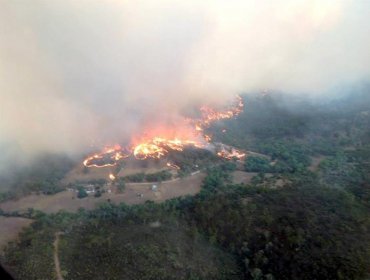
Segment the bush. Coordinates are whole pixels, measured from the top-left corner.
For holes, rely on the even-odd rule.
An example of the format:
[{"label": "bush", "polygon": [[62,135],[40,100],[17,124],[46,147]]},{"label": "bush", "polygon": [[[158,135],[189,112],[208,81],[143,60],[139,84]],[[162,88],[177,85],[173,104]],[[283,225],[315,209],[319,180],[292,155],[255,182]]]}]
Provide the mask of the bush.
[{"label": "bush", "polygon": [[171,179],[172,178],[172,174],[168,171],[166,170],[155,173],[149,174],[148,173],[145,177],[146,181],[151,182],[158,182]]},{"label": "bush", "polygon": [[271,172],[273,168],[270,164],[270,162],[268,159],[261,157],[252,156],[248,156],[245,161],[244,167],[246,172],[262,172],[266,173],[267,172]]},{"label": "bush", "polygon": [[145,173],[138,173],[130,175],[124,177],[127,183],[128,182],[143,182],[145,178]]},{"label": "bush", "polygon": [[80,187],[78,190],[78,192],[77,197],[81,199],[87,197],[88,195],[86,191],[83,187]]}]

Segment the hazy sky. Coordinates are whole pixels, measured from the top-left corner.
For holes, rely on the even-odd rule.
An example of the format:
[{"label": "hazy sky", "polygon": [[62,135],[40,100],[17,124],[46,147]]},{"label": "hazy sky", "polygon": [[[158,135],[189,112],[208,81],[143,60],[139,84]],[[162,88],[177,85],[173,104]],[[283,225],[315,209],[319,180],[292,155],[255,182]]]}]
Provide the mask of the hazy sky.
[{"label": "hazy sky", "polygon": [[60,151],[72,153],[82,151],[92,143],[113,143],[130,137],[131,132],[149,121],[176,120],[179,111],[186,105],[199,101],[215,102],[231,98],[237,93],[267,89],[287,91],[296,94],[322,95],[329,93],[332,88],[370,79],[370,0],[345,1],[307,0],[268,1],[224,0],[201,1],[197,0],[137,0],[133,1],[113,0],[100,1],[64,0],[0,0],[0,143],[13,143],[22,151],[30,154],[41,151]]}]

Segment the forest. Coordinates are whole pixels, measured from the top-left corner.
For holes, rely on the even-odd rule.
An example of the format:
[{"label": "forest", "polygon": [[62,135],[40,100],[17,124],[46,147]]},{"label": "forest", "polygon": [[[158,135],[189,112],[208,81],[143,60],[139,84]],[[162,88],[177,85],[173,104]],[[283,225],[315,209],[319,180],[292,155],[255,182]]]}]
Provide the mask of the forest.
[{"label": "forest", "polygon": [[[258,173],[249,184],[233,184],[231,178],[237,163],[232,161],[223,161],[208,165],[200,193],[159,203],[148,201],[141,205],[132,205],[105,203],[95,210],[88,211],[81,208],[76,214],[64,211],[54,214],[47,214],[31,209],[26,214],[0,212],[5,216],[21,216],[34,219],[34,223],[22,232],[18,241],[9,243],[0,261],[13,272],[17,279],[56,279],[53,260],[53,244],[56,234],[60,233],[59,255],[64,279],[300,279],[370,279],[370,88],[368,87],[349,95],[324,102],[311,102],[301,98],[294,99],[281,93],[244,95],[245,109],[236,119],[226,120],[215,124],[208,129],[216,141],[261,154],[247,156],[242,165],[245,171]],[[155,174],[156,178],[143,174],[126,179],[130,181],[167,178],[168,174]],[[196,160],[190,153],[177,160],[190,168]],[[70,164],[66,160],[62,168],[54,166],[58,171],[51,176],[57,180]],[[54,182],[46,176],[43,182],[52,186]],[[43,190],[43,183],[34,188],[32,184],[25,187]],[[213,156],[205,151],[204,158],[211,160]]]}]

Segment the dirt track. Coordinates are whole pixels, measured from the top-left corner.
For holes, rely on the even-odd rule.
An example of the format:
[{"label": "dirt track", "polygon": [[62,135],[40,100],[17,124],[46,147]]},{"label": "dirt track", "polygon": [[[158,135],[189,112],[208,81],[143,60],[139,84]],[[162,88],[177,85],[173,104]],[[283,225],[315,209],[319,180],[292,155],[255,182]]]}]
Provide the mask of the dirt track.
[{"label": "dirt track", "polygon": [[55,235],[55,240],[53,244],[54,246],[54,257],[55,269],[57,277],[57,280],[63,280],[63,278],[61,272],[59,258],[59,239],[61,234],[62,234],[61,232],[57,232]]}]

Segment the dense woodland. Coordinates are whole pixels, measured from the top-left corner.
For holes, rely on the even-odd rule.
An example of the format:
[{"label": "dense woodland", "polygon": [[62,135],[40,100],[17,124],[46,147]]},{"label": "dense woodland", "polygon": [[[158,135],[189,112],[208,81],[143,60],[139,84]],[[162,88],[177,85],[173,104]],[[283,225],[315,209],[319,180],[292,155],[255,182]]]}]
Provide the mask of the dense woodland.
[{"label": "dense woodland", "polygon": [[[258,173],[249,185],[233,185],[231,177],[237,165],[231,161],[209,165],[200,193],[196,196],[174,199],[158,204],[148,201],[144,205],[128,206],[124,204],[116,205],[107,202],[97,209],[90,211],[81,210],[75,214],[64,212],[50,215],[31,210],[21,215],[35,219],[34,223],[21,234],[19,241],[9,244],[0,260],[14,273],[16,279],[55,279],[53,256],[53,243],[57,232],[61,232],[59,250],[63,279],[275,279],[370,279],[370,92],[366,87],[339,99],[316,103],[288,97],[282,94],[252,95],[245,97],[245,111],[235,119],[220,122],[209,128],[215,140],[246,150],[252,150],[265,156],[250,155],[241,166],[245,171]],[[189,169],[196,159],[189,154],[186,159]],[[18,215],[2,212],[3,215]]]}]

